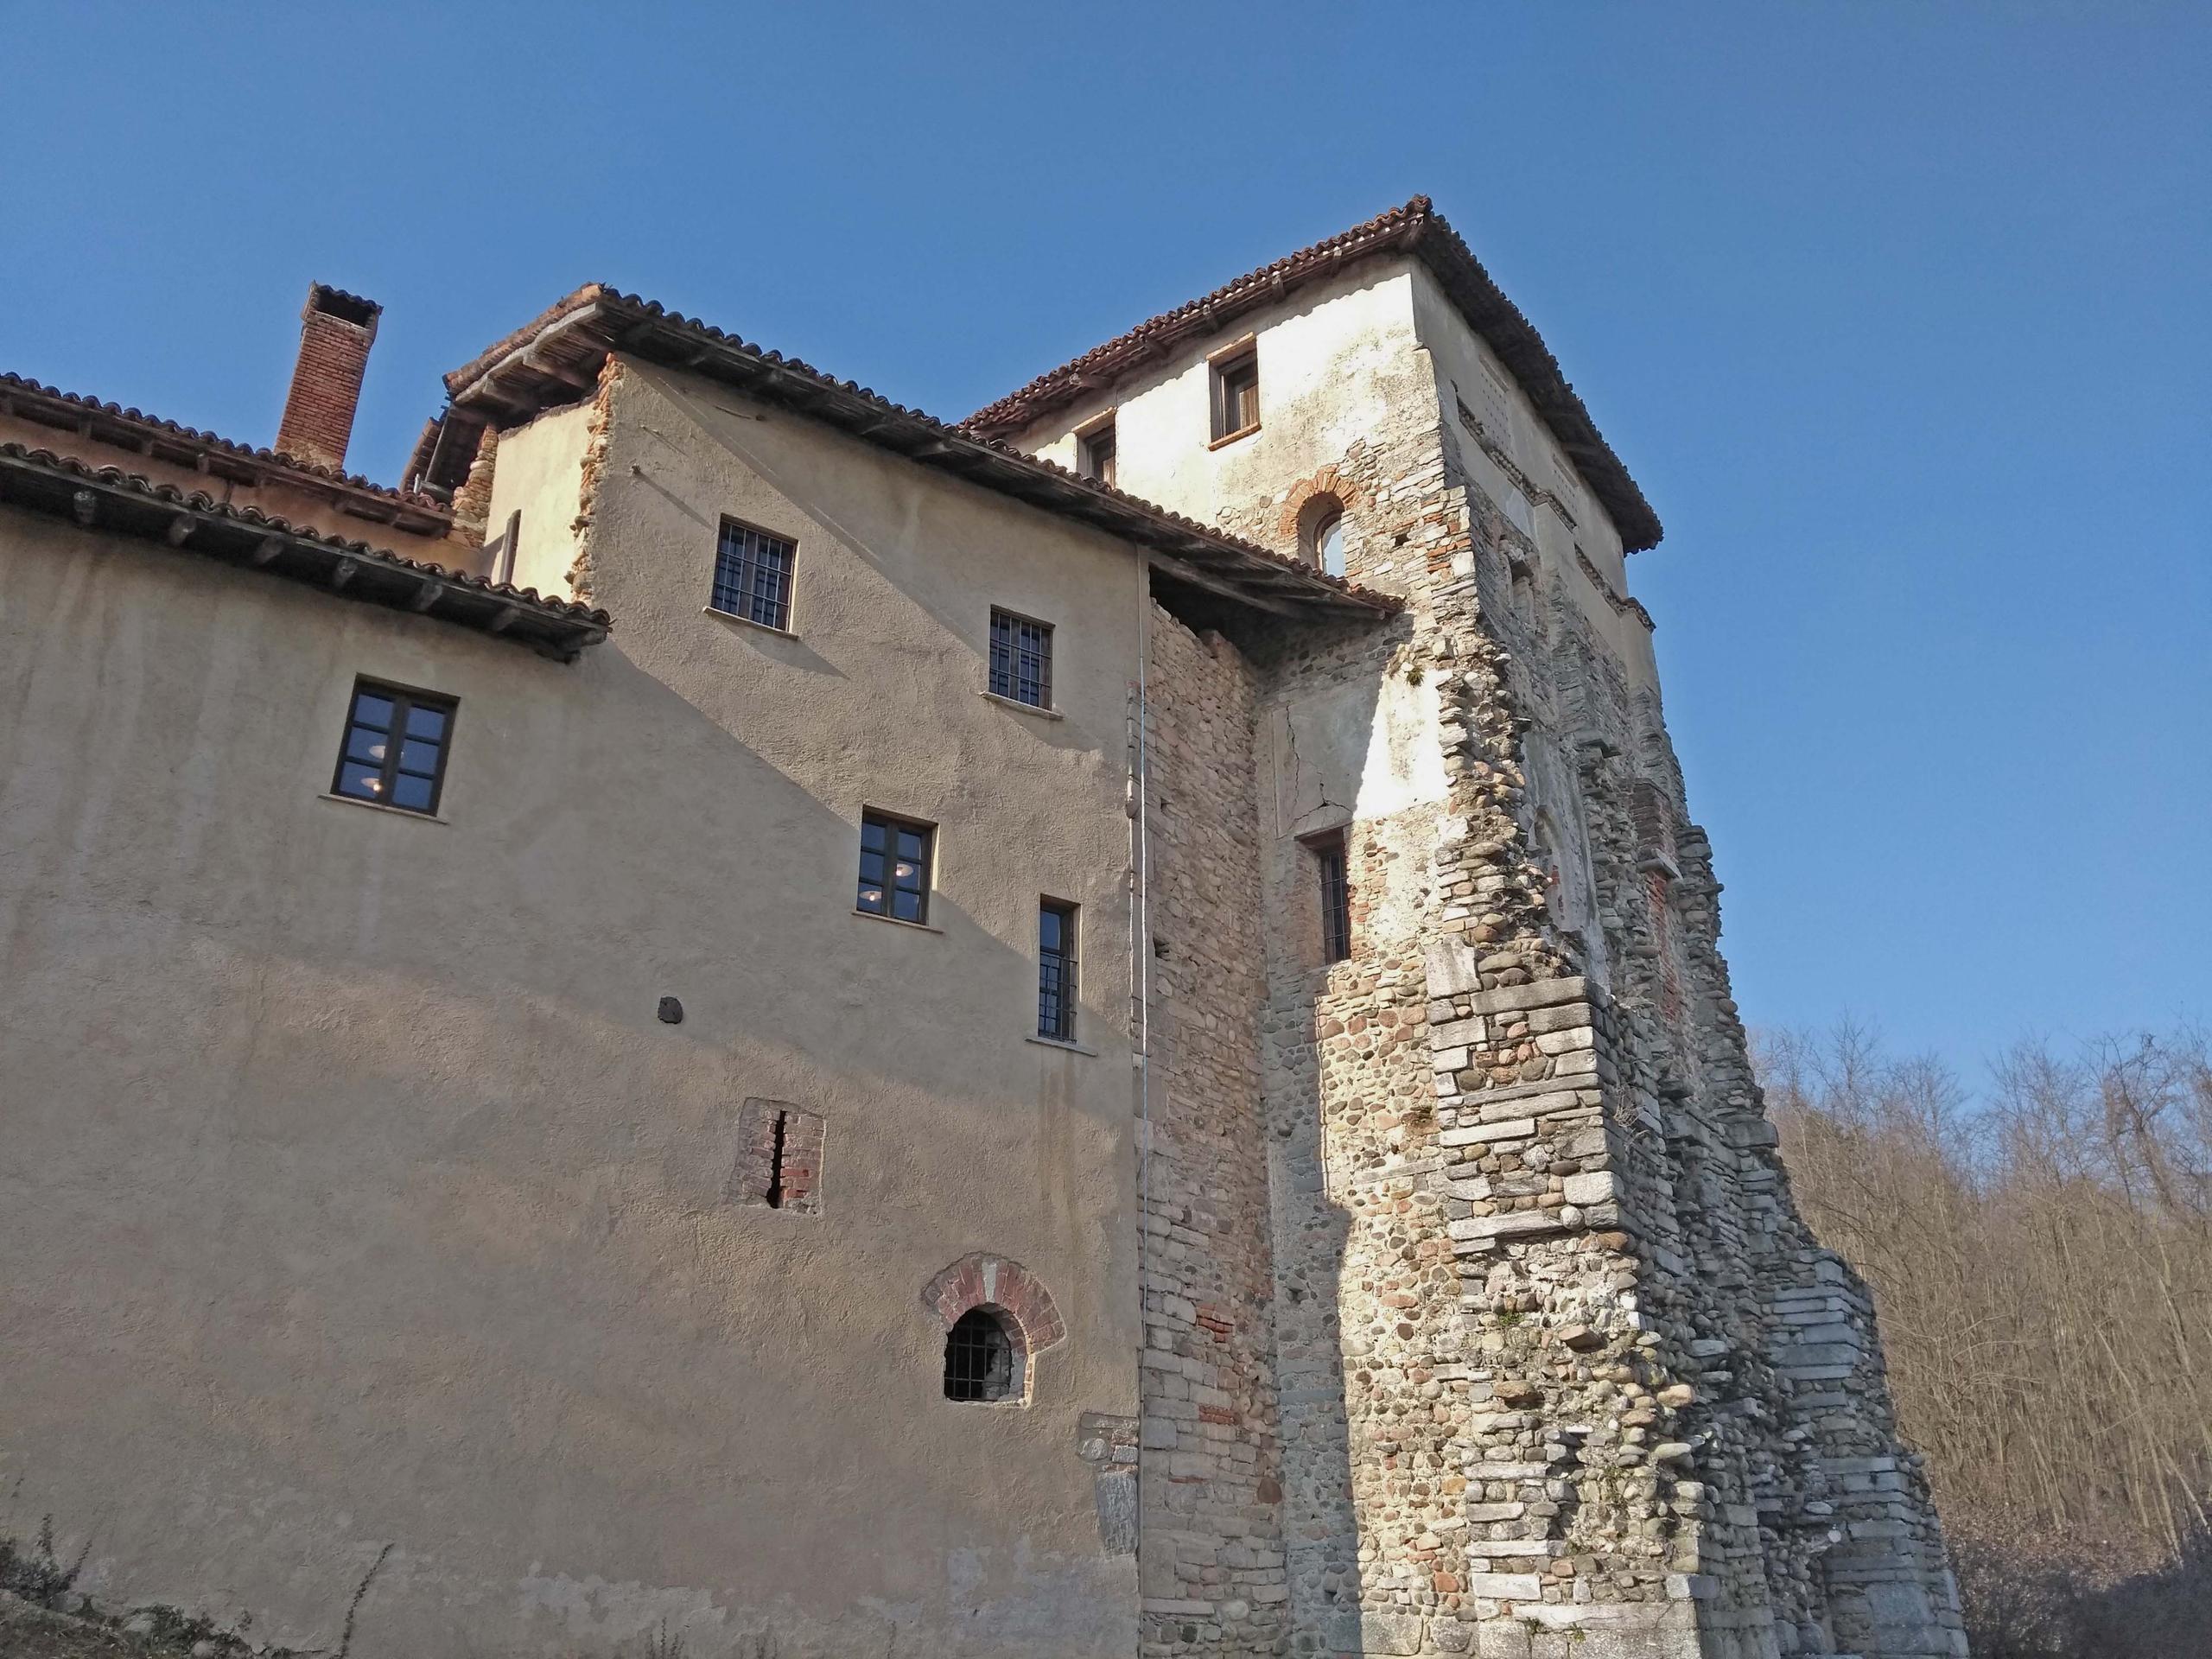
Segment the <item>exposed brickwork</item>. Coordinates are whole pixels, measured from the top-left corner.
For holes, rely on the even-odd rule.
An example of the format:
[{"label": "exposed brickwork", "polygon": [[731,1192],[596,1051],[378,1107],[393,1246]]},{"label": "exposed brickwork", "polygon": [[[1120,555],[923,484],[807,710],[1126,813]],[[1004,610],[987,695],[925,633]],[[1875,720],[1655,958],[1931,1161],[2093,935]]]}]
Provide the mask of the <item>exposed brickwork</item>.
[{"label": "exposed brickwork", "polygon": [[729,1198],[738,1204],[776,1207],[802,1216],[819,1215],[822,1209],[821,1177],[826,1134],[825,1117],[785,1102],[748,1097],[741,1109],[738,1130],[739,1147],[727,1188]]},{"label": "exposed brickwork", "polygon": [[921,1300],[948,1332],[961,1315],[977,1306],[998,1307],[1011,1314],[1018,1327],[1023,1355],[1030,1357],[1058,1343],[1065,1335],[1064,1324],[1047,1287],[1021,1264],[1006,1257],[979,1251],[963,1257],[935,1274],[922,1289]]},{"label": "exposed brickwork", "polygon": [[316,284],[303,311],[301,345],[276,444],[277,452],[316,467],[342,471],[380,308]]}]

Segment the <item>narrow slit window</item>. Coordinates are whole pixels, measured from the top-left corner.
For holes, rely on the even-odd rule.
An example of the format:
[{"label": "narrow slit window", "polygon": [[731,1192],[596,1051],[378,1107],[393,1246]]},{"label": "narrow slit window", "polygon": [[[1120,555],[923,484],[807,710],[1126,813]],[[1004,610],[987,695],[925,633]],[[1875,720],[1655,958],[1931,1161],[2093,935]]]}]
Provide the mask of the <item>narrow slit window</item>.
[{"label": "narrow slit window", "polygon": [[1311,843],[1315,860],[1320,905],[1323,960],[1329,963],[1345,960],[1351,956],[1351,922],[1345,837],[1340,833]]},{"label": "narrow slit window", "polygon": [[1018,1397],[1016,1351],[1006,1319],[998,1310],[979,1306],[962,1314],[947,1333],[944,1354],[944,1389],[946,1399],[960,1402],[995,1401]]},{"label": "narrow slit window", "polygon": [[457,703],[453,698],[358,679],[332,789],[334,794],[426,815],[436,812]]},{"label": "narrow slit window", "polygon": [[1039,969],[1038,1036],[1067,1043],[1074,1040],[1077,988],[1077,906],[1048,899],[1040,901],[1039,939]]},{"label": "narrow slit window", "polygon": [[1077,436],[1077,457],[1079,475],[1111,486],[1117,483],[1116,425],[1111,417]]},{"label": "narrow slit window", "polygon": [[1251,347],[1217,360],[1212,365],[1213,404],[1212,436],[1217,442],[1255,429],[1260,424],[1259,382],[1256,348]]},{"label": "narrow slit window", "polygon": [[744,1103],[739,1121],[739,1148],[728,1185],[728,1196],[741,1205],[761,1206],[796,1215],[819,1215],[821,1207],[821,1169],[826,1125],[822,1115],[782,1102],[752,1097]]},{"label": "narrow slit window", "polygon": [[914,923],[926,922],[934,826],[870,811],[863,814],[856,908],[864,912]]},{"label": "narrow slit window", "polygon": [[722,520],[710,598],[711,609],[773,629],[788,632],[796,548],[793,543],[727,518]]},{"label": "narrow slit window", "polygon": [[988,687],[992,694],[1039,709],[1052,706],[1052,626],[995,608],[992,609]]}]

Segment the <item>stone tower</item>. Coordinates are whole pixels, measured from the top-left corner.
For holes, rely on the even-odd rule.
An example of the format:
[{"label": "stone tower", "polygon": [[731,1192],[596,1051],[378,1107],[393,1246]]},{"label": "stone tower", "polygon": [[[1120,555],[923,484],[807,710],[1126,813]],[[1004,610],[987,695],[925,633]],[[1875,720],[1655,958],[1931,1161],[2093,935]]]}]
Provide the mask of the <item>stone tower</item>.
[{"label": "stone tower", "polygon": [[[1155,575],[1141,741],[1149,954],[1138,977],[1143,1306],[1140,1568],[1146,1655],[1474,1654],[1517,1659],[1849,1653],[1891,1659],[1966,1652],[1942,1537],[1918,1461],[1897,1442],[1867,1290],[1799,1218],[1774,1145],[1718,945],[1719,888],[1663,722],[1647,612],[1626,590],[1626,556],[1658,542],[1659,523],[1532,327],[1423,198],[1144,324],[975,416],[969,427],[1403,599],[1388,626],[1250,623],[1243,610]],[[1349,876],[1349,937],[1325,925],[1337,869]]]}]

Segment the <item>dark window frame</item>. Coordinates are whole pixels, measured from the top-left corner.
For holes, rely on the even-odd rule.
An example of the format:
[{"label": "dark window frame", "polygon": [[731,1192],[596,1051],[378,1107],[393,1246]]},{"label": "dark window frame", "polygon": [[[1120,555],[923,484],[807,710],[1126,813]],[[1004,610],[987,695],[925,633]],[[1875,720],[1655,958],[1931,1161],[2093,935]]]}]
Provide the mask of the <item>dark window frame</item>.
[{"label": "dark window frame", "polygon": [[[1055,626],[1051,623],[994,605],[990,610],[987,688],[992,695],[1031,708],[1052,710]],[[1025,653],[1035,664],[1036,698],[1021,695],[1025,652],[1023,631],[1031,631],[1035,639]],[[1002,625],[1006,638],[1001,643]]]},{"label": "dark window frame", "polygon": [[[724,514],[720,519],[709,595],[709,610],[779,632],[791,633],[796,573],[797,540]],[[779,569],[770,559],[780,558]]]},{"label": "dark window frame", "polygon": [[[855,906],[856,912],[911,925],[926,926],[934,882],[937,826],[928,822],[872,808],[862,809]],[[918,867],[919,884],[914,888],[904,888],[896,877],[895,866],[904,855],[897,850],[897,836],[912,834],[920,838],[922,850],[912,858]],[[917,914],[910,918],[897,915],[897,893],[910,890],[917,894]],[[871,855],[883,860],[884,874],[871,884],[865,874]],[[868,830],[880,825],[885,831],[885,846],[873,849],[868,845]],[[869,887],[878,889],[874,906],[867,902]]]},{"label": "dark window frame", "polygon": [[1115,416],[1110,414],[1077,433],[1077,475],[1117,488],[1117,431]]},{"label": "dark window frame", "polygon": [[[1080,964],[1080,906],[1047,896],[1040,898],[1039,907],[1039,997],[1037,1036],[1045,1040],[1075,1043]],[[1047,944],[1046,918],[1058,920],[1058,945]]]},{"label": "dark window frame", "polygon": [[1212,443],[1218,446],[1256,431],[1262,423],[1257,344],[1255,340],[1241,342],[1209,359]]},{"label": "dark window frame", "polygon": [[1307,838],[1305,844],[1316,861],[1316,880],[1320,916],[1322,961],[1328,965],[1351,958],[1351,934],[1347,833],[1340,829]]},{"label": "dark window frame", "polygon": [[[457,719],[459,697],[358,675],[352,690],[329,791],[338,798],[425,817],[435,817],[441,802]],[[428,801],[421,805],[406,804],[396,798],[396,783],[402,774],[429,782]],[[436,750],[434,770],[428,774],[402,765],[409,742],[433,745]],[[389,725],[380,728],[359,717],[364,696],[382,699],[392,705]],[[409,734],[410,718],[416,711],[438,714],[443,722],[435,739]],[[385,753],[377,758],[353,753],[356,732],[384,736]],[[378,788],[366,791],[348,785],[347,768],[365,771],[372,765],[377,768]]]}]

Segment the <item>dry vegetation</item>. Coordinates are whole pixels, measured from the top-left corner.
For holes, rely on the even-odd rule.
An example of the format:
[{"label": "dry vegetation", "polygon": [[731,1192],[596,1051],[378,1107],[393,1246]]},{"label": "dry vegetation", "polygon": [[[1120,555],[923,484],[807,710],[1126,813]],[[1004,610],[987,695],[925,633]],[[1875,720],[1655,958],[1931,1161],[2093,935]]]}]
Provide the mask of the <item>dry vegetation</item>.
[{"label": "dry vegetation", "polygon": [[1797,1198],[1822,1241],[1850,1259],[1873,1286],[1891,1383],[1905,1436],[1925,1452],[1954,1551],[1978,1659],[2202,1659],[2212,1647],[2212,1058],[2202,1034],[2096,1044],[2070,1056],[2024,1045],[1995,1068],[1989,1098],[1971,1104],[1956,1077],[1932,1060],[1896,1060],[1847,1027],[1818,1041],[1788,1036],[1764,1041],[1758,1060]]}]

